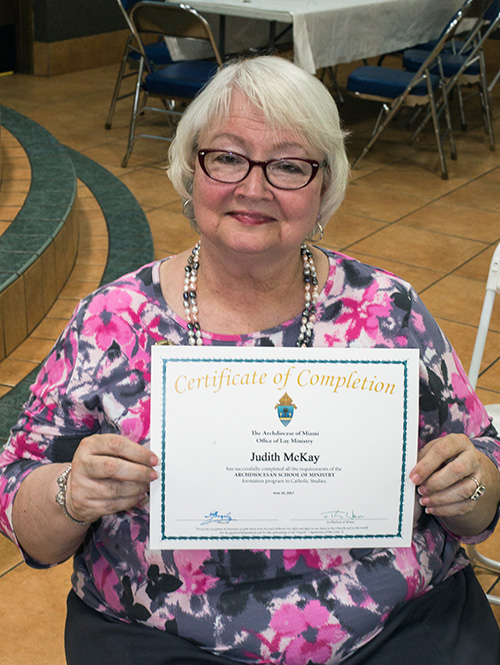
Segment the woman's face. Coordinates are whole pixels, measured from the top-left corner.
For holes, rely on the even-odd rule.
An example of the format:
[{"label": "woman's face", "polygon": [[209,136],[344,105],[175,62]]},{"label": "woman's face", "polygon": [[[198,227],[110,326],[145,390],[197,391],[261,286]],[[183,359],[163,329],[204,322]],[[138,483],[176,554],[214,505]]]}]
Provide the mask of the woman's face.
[{"label": "woman's face", "polygon": [[[323,169],[319,170],[315,178],[303,189],[289,190],[277,189],[267,181],[262,167],[254,166],[245,179],[237,183],[223,183],[212,180],[203,171],[196,156],[193,189],[193,202],[196,221],[202,236],[218,247],[246,253],[295,251],[311,232],[317,220],[323,184]],[[250,103],[242,94],[234,93],[229,115],[222,121],[213,125],[201,134],[198,147],[205,150],[214,149],[234,151],[258,162],[277,158],[290,157],[311,159],[322,161],[323,157],[300,136],[289,132],[273,130],[267,123],[263,113]]]}]

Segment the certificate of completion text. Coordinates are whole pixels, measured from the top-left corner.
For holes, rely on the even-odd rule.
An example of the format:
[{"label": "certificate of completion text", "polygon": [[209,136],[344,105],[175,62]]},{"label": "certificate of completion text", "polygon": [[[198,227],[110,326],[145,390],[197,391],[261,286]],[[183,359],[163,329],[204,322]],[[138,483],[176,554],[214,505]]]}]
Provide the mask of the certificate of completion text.
[{"label": "certificate of completion text", "polygon": [[209,347],[194,348],[159,345],[153,348],[151,435],[151,447],[160,459],[158,480],[151,485],[151,513],[150,542],[152,549],[287,549],[373,547],[409,547],[411,542],[415,488],[407,476],[416,462],[418,418],[418,350]]}]

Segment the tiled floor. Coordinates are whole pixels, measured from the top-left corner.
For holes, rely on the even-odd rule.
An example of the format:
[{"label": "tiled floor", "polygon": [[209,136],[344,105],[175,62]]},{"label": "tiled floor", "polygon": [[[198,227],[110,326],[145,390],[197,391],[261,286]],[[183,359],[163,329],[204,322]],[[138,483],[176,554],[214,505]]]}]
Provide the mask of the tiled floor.
[{"label": "tiled floor", "polygon": [[[469,365],[483,298],[486,277],[493,249],[500,240],[500,149],[493,153],[488,149],[476,98],[468,101],[469,132],[457,136],[459,160],[449,163],[450,180],[441,181],[432,135],[428,132],[416,146],[410,146],[403,121],[386,133],[353,174],[346,200],[327,228],[323,244],[393,271],[412,282],[455,346],[465,366]],[[181,214],[179,200],[164,173],[166,144],[144,140],[137,144],[127,169],[119,168],[127,136],[128,102],[120,102],[111,131],[103,129],[117,67],[106,67],[48,79],[17,75],[0,78],[0,101],[43,125],[65,144],[95,160],[119,177],[134,193],[146,213],[152,230],[157,258],[193,246],[196,237]],[[28,570],[13,545],[0,537],[0,662],[4,665],[24,665],[35,661],[39,665],[63,665],[62,637],[65,597],[69,585],[70,563],[44,572]],[[106,258],[107,237],[102,213],[88,190],[82,184],[78,191],[81,229],[78,262],[69,282],[47,317],[29,339],[0,364],[0,397],[41,360],[63,326],[78,299],[99,284]],[[500,304],[496,303],[478,391],[484,402],[500,402]],[[350,132],[349,151],[353,157],[368,137],[375,117],[374,104],[348,99],[341,110],[346,128]],[[8,182],[9,160],[19,159],[18,147],[8,137],[4,144],[4,185],[0,191],[0,233],[6,229],[27,190],[25,185]],[[492,93],[496,134],[500,142],[500,83]],[[500,533],[495,534],[481,549],[500,560]],[[486,589],[496,581],[496,577],[478,570],[478,574]],[[341,68],[339,78],[342,85],[352,65]],[[498,68],[498,48],[488,60]],[[500,622],[500,607],[495,607],[496,616]]]}]

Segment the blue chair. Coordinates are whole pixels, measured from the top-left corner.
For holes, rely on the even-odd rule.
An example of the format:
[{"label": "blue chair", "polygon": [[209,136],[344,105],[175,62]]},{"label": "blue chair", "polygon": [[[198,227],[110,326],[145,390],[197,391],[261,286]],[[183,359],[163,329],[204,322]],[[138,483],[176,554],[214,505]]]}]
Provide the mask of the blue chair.
[{"label": "blue chair", "polygon": [[[458,97],[462,129],[465,131],[467,127],[462,90],[462,86],[468,86],[477,85],[480,99],[483,119],[486,131],[489,137],[490,149],[495,150],[495,142],[491,114],[491,107],[483,46],[485,42],[500,23],[500,0],[493,0],[479,16],[473,27],[464,41],[454,42],[452,50],[443,50],[435,66],[431,69],[431,73],[441,76],[445,85],[448,98],[456,91]],[[410,71],[417,71],[427,56],[426,44],[424,47],[406,50],[403,54],[403,67]],[[430,118],[428,113],[413,136],[416,137]]]},{"label": "blue chair", "polygon": [[[171,141],[173,136],[153,134],[136,134],[136,126],[139,117],[148,111],[165,114],[169,120],[173,131],[176,120],[182,115],[183,108],[202,89],[222,64],[221,58],[212,32],[208,23],[200,14],[186,4],[180,5],[155,1],[145,1],[136,3],[130,14],[130,19],[136,34],[137,42],[141,55],[138,70],[126,153],[122,161],[122,167],[126,167],[136,140],[141,137],[166,141]],[[152,37],[161,38],[172,37],[180,39],[198,40],[210,45],[213,53],[213,60],[185,60],[173,62],[162,68],[156,68],[148,55],[144,39]],[[158,98],[163,102],[163,108],[148,105],[149,97]]]},{"label": "blue chair", "polygon": [[[116,0],[118,5],[127,25],[129,32],[115,85],[107,118],[105,125],[105,129],[111,129],[113,117],[117,101],[134,96],[134,90],[121,94],[120,93],[123,80],[137,75],[137,71],[141,55],[138,47],[134,28],[130,20],[129,13],[138,0]],[[145,46],[145,49],[151,62],[156,66],[163,66],[172,63],[172,59],[167,46],[164,40],[159,40]]]},{"label": "blue chair", "polygon": [[[442,177],[447,180],[448,174],[445,155],[443,149],[443,142],[447,138],[450,144],[452,158],[456,160],[456,149],[452,130],[446,90],[441,75],[431,73],[445,47],[454,36],[460,24],[473,10],[474,0],[465,0],[464,4],[453,16],[437,41],[433,49],[429,51],[416,72],[381,66],[363,66],[356,69],[349,75],[346,89],[357,97],[380,102],[382,106],[370,139],[352,165],[353,170],[369,151],[382,133],[404,106],[413,107],[428,107],[433,121]],[[441,105],[445,112],[446,126],[445,130],[441,132],[436,100],[438,94],[441,98]]]},{"label": "blue chair", "polygon": [[[465,53],[472,48],[472,44],[485,25],[491,24],[500,8],[500,0],[482,0],[481,4],[476,6],[478,13],[478,17],[480,20],[475,22],[460,38],[453,38],[446,46],[443,50],[444,53]],[[414,48],[430,51],[436,45],[436,39],[416,46]]]}]

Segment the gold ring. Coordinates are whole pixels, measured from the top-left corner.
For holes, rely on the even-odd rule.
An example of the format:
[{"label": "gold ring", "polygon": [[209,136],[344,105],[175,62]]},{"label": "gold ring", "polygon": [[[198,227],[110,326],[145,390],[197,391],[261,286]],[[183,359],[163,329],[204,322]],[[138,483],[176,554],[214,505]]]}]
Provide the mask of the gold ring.
[{"label": "gold ring", "polygon": [[478,480],[473,476],[472,475],[468,477],[470,478],[475,482],[476,486],[476,488],[473,493],[469,498],[472,501],[476,501],[484,494],[486,489],[484,485],[480,484]]}]

